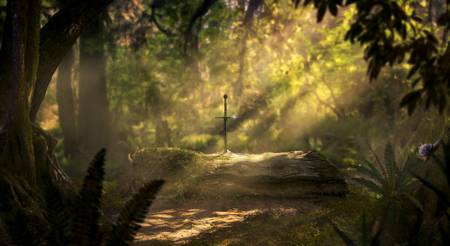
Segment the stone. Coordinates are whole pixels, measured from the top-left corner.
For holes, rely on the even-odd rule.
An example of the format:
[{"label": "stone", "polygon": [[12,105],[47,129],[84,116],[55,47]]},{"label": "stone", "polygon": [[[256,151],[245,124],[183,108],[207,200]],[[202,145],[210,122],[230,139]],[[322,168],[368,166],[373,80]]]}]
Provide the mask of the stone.
[{"label": "stone", "polygon": [[320,196],[344,196],[348,192],[345,180],[338,168],[317,152],[311,151],[306,152],[298,151],[275,153],[249,154],[240,154],[229,152],[222,154],[203,154],[179,149],[161,148],[151,148],[137,151],[129,156],[133,169],[133,174],[131,179],[137,187],[146,182],[153,179],[165,179],[167,182],[164,190],[168,193],[178,194],[182,193],[200,197],[229,197],[251,196],[281,198],[312,198]]},{"label": "stone", "polygon": [[222,189],[234,194],[260,196],[292,198],[326,196],[343,196],[348,192],[346,182],[338,168],[318,153],[313,151],[306,152],[300,151],[292,151],[292,152],[253,154],[238,154],[230,153],[223,157],[217,158],[214,162],[217,167],[207,175],[205,181],[210,190],[215,186],[227,187]]}]

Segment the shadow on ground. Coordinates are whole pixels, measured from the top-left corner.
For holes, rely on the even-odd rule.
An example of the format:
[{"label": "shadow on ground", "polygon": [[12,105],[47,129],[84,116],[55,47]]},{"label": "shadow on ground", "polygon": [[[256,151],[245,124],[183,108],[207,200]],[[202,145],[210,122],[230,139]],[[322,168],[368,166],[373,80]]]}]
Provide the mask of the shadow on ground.
[{"label": "shadow on ground", "polygon": [[[247,198],[241,202],[237,201],[231,202],[226,202],[222,201],[217,204],[201,204],[201,202],[194,204],[185,206],[182,208],[157,209],[150,212],[135,240],[135,245],[145,246],[146,245],[174,245],[178,244],[201,245],[212,245],[206,242],[215,241],[215,236],[229,232],[236,235],[235,229],[251,220],[264,218],[268,215],[278,217],[293,217],[297,215],[315,210],[322,207],[323,202],[288,199],[283,200],[251,199]],[[273,221],[264,221],[266,222],[273,223]]]}]

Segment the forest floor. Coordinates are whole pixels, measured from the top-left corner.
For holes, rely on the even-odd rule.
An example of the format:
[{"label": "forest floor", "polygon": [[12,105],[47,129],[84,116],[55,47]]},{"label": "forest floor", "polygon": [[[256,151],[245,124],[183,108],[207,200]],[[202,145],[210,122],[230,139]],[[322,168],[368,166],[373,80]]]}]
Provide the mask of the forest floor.
[{"label": "forest floor", "polygon": [[[360,193],[351,192],[344,198],[336,196],[297,196],[289,196],[292,191],[288,189],[285,194],[279,192],[279,188],[275,189],[276,196],[267,196],[273,192],[265,186],[255,186],[251,191],[235,184],[229,185],[226,180],[231,177],[227,174],[224,179],[212,181],[208,178],[204,178],[212,169],[203,169],[198,166],[207,163],[208,167],[219,162],[214,169],[223,174],[224,166],[228,170],[230,166],[233,171],[238,167],[243,168],[248,172],[249,164],[253,170],[253,165],[260,167],[267,164],[268,157],[273,158],[274,154],[245,157],[236,155],[211,159],[208,155],[208,162],[200,161],[192,170],[202,169],[204,175],[194,174],[188,168],[184,169],[187,174],[177,175],[176,182],[167,185],[153,205],[135,240],[135,245],[143,246],[148,245],[339,245],[340,240],[328,223],[328,219],[352,221],[359,215],[359,208],[365,207],[364,203],[367,199],[361,197]],[[183,183],[183,197],[175,199],[167,199],[167,194],[174,194],[174,187],[179,187],[184,180],[189,180],[190,185]],[[154,170],[158,160],[167,159],[173,159],[173,152],[166,158],[150,156],[139,159],[151,162]],[[289,183],[289,186],[311,186],[311,184]],[[192,161],[190,154],[182,152],[182,157]],[[251,163],[243,162],[241,158],[252,159]],[[319,189],[329,189],[320,184]],[[160,155],[168,155],[158,150]],[[279,154],[275,155],[278,163]],[[181,153],[176,153],[178,159]],[[250,195],[257,190],[256,195]],[[274,162],[270,158],[270,165]],[[239,162],[239,166],[233,165]],[[258,172],[266,169],[258,169]],[[138,173],[143,174],[141,169]],[[312,189],[307,187],[308,192]]]},{"label": "forest floor", "polygon": [[[150,212],[135,240],[137,245],[171,245],[176,244],[199,245],[300,245],[295,243],[294,235],[290,235],[294,226],[299,226],[302,222],[295,219],[299,216],[324,209],[330,198],[326,199],[273,199],[249,197],[230,201],[185,201],[183,205],[168,206],[155,206]],[[272,242],[266,240],[269,235]]]}]

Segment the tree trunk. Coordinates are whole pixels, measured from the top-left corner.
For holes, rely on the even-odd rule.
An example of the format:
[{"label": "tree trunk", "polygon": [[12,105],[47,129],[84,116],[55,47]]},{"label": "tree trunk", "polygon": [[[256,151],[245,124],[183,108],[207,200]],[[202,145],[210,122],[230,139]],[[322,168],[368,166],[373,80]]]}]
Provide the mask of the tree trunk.
[{"label": "tree trunk", "polygon": [[158,147],[172,147],[171,134],[171,130],[167,121],[167,120],[164,119],[162,115],[158,115],[155,120],[155,145]]},{"label": "tree trunk", "polygon": [[64,151],[66,156],[73,157],[77,156],[78,152],[78,146],[77,131],[75,110],[74,99],[74,95],[72,85],[72,72],[74,61],[74,52],[72,48],[67,55],[63,60],[58,69],[57,92],[57,99],[59,116],[59,120],[62,131],[64,144]]},{"label": "tree trunk", "polygon": [[18,0],[7,2],[7,15],[6,19],[2,45],[0,71],[2,90],[3,94],[1,103],[6,106],[2,113],[4,113],[4,128],[6,132],[6,142],[3,151],[2,159],[8,170],[17,175],[26,177],[31,183],[35,183],[36,179],[35,172],[35,159],[34,155],[32,127],[29,115],[29,96],[36,80],[36,74],[39,58],[38,47],[39,49],[40,11],[40,0]]},{"label": "tree trunk", "polygon": [[98,17],[96,23],[80,37],[80,71],[79,94],[79,115],[78,115],[80,143],[82,148],[87,151],[88,154],[97,152],[99,149],[108,145],[110,133],[110,117],[107,97],[106,78],[106,58],[104,46],[103,22]]},{"label": "tree trunk", "polygon": [[70,5],[62,9],[55,14],[50,19],[41,30],[39,52],[40,52],[38,72],[36,86],[33,91],[30,115],[31,120],[34,121],[40,106],[45,97],[45,95],[53,74],[62,60],[81,34],[81,32],[91,25],[97,17],[113,0],[82,0]]},{"label": "tree trunk", "polygon": [[[13,174],[24,178],[32,184],[36,183],[37,173],[40,172],[41,164],[53,165],[53,172],[61,171],[54,162],[52,151],[55,142],[38,127],[33,126],[32,122],[35,118],[46,91],[51,78],[58,65],[67,52],[73,45],[80,34],[113,0],[106,0],[78,1],[63,9],[50,18],[44,27],[40,30],[40,0],[8,0],[7,5],[7,12],[2,35],[2,43],[0,55],[0,164]],[[29,100],[31,92],[33,91],[31,108]]]}]

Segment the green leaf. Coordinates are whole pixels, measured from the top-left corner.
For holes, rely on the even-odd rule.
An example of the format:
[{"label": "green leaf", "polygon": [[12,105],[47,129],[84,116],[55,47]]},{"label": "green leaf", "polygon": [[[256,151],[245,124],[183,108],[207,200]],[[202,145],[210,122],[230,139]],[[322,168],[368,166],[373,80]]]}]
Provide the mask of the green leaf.
[{"label": "green leaf", "polygon": [[357,178],[351,178],[362,185],[371,191],[377,193],[381,195],[384,195],[384,191],[382,187],[378,184],[372,180],[367,179],[363,178],[355,177]]},{"label": "green leaf", "polygon": [[159,191],[164,183],[164,180],[157,180],[146,184],[140,189],[138,193],[133,196],[131,200],[127,202],[127,203],[120,213],[119,217],[117,221],[114,226],[107,244],[109,246],[120,246],[129,245],[132,241],[136,234],[140,228],[140,224],[145,220],[148,210],[148,209],[154,200],[156,195]]},{"label": "green leaf", "polygon": [[383,167],[381,163],[379,163],[379,168],[382,170],[377,169],[373,163],[368,160],[364,160],[364,162],[371,170],[374,175],[378,177],[377,180],[380,180],[380,183],[385,187],[389,186],[388,185],[387,175],[384,165]]},{"label": "green leaf", "polygon": [[422,211],[424,211],[423,205],[420,202],[420,201],[415,198],[415,197],[408,193],[404,192],[400,194],[403,196],[407,199],[415,206]]},{"label": "green leaf", "polygon": [[428,188],[432,190],[438,197],[440,199],[445,202],[448,207],[450,204],[450,202],[447,194],[438,188],[433,184],[429,181],[417,175],[414,175],[420,182]]},{"label": "green leaf", "polygon": [[400,103],[401,107],[403,107],[407,106],[408,114],[411,115],[414,111],[422,96],[423,90],[418,90],[411,92],[404,96]]},{"label": "green leaf", "polygon": [[336,4],[332,2],[329,2],[328,4],[328,8],[330,12],[333,16],[337,16],[338,12],[338,9]]},{"label": "green leaf", "polygon": [[384,156],[384,164],[385,164],[388,176],[389,182],[392,185],[394,185],[398,172],[398,168],[396,164],[396,160],[395,153],[393,145],[389,142],[385,145]]},{"label": "green leaf", "polygon": [[361,229],[361,244],[364,246],[368,246],[369,244],[370,239],[369,236],[369,231],[368,226],[369,228],[367,221],[366,215],[364,212],[362,216]]},{"label": "green leaf", "polygon": [[372,166],[374,168],[372,168],[369,166],[358,165],[358,166],[351,167],[360,174],[369,177],[377,182],[384,185],[385,181],[379,171]]},{"label": "green leaf", "polygon": [[104,169],[106,150],[102,149],[97,154],[89,166],[86,177],[84,179],[83,185],[80,191],[78,200],[76,204],[74,215],[72,242],[73,243],[80,246],[89,245],[97,239],[97,233],[99,228],[100,208],[102,193],[103,189]]},{"label": "green leaf", "polygon": [[354,246],[355,244],[351,238],[343,231],[334,223],[331,221],[329,221],[330,224],[337,234],[345,244],[347,246]]},{"label": "green leaf", "polygon": [[326,12],[327,6],[325,1],[322,1],[319,5],[317,15],[317,22],[321,22],[322,21],[324,17]]}]

